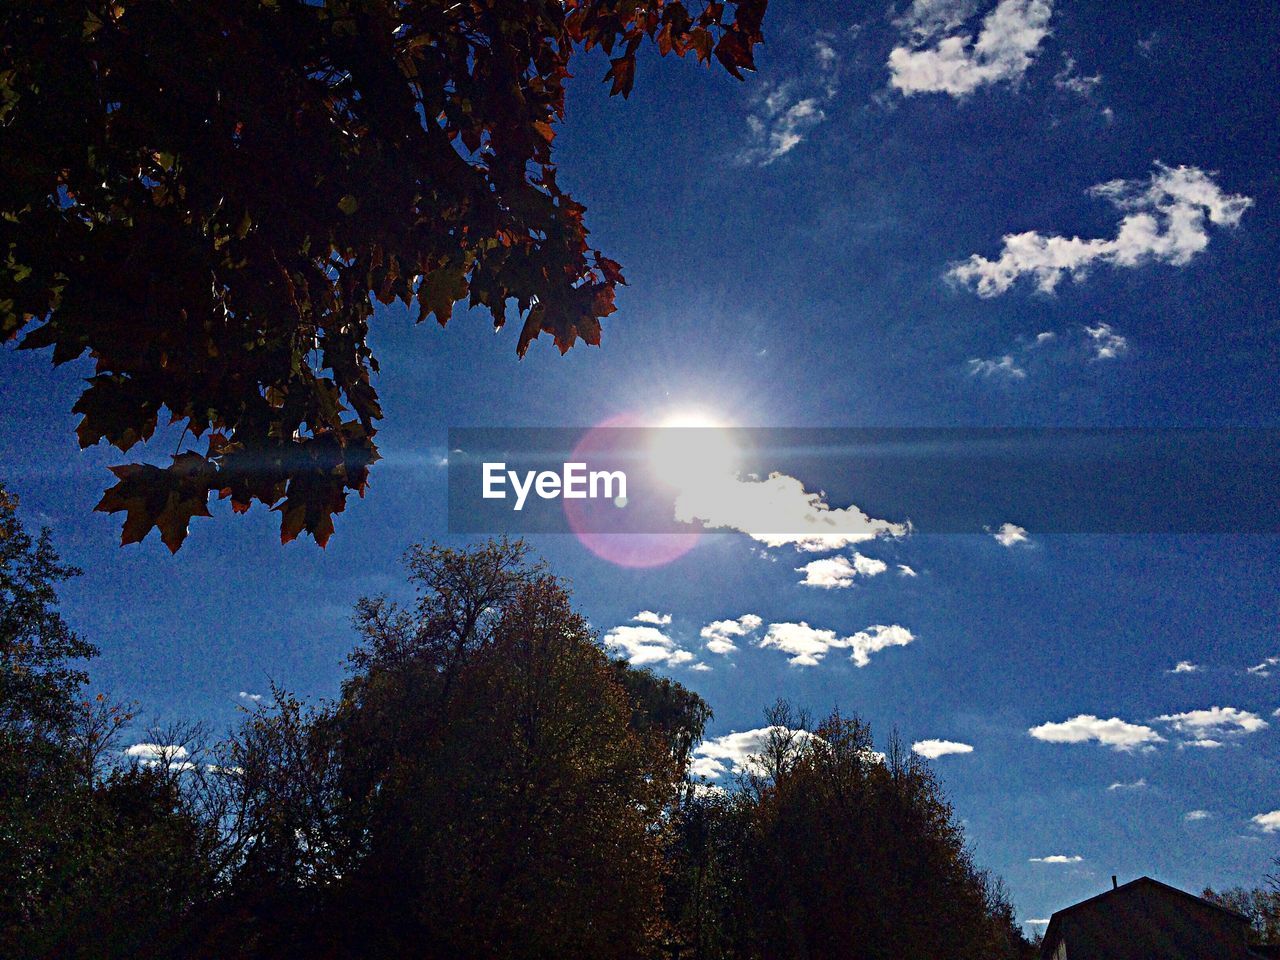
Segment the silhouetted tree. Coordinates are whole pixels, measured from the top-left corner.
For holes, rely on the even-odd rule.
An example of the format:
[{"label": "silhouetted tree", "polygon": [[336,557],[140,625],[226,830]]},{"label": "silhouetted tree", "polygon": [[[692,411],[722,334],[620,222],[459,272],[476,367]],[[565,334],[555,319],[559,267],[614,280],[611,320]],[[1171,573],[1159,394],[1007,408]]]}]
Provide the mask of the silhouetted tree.
[{"label": "silhouetted tree", "polygon": [[117,734],[133,716],[103,697],[83,698],[84,662],[97,650],[71,630],[57,610],[57,585],[79,572],[59,560],[46,529],[33,539],[16,516],[17,499],[0,488],[0,890],[0,956],[11,958],[149,957],[164,949],[173,928],[214,894],[221,835],[214,807],[197,803],[204,793],[186,780],[189,764],[197,779],[208,773],[186,760],[180,765],[121,763]]},{"label": "silhouetted tree", "polygon": [[310,713],[281,693],[275,709],[251,718],[232,751],[244,791],[248,845],[231,900],[244,916],[257,956],[396,955],[505,958],[642,957],[652,955],[662,939],[663,837],[691,749],[709,712],[699,699],[670,681],[636,674],[610,660],[558,581],[529,560],[523,542],[496,541],[470,551],[416,547],[409,555],[410,577],[420,594],[409,608],[378,598],[360,602],[355,620],[363,638],[339,701]]},{"label": "silhouetted tree", "polygon": [[1246,888],[1239,886],[1217,892],[1207,887],[1202,895],[1205,899],[1243,914],[1249,919],[1250,942],[1259,945],[1269,945],[1280,944],[1280,890],[1269,887]]},{"label": "silhouetted tree", "polygon": [[1018,931],[1002,887],[974,867],[959,825],[926,763],[903,749],[894,737],[885,755],[874,751],[870,728],[861,720],[834,713],[809,731],[803,717],[782,703],[766,714],[771,734],[761,754],[749,764],[735,793],[725,798],[705,791],[682,806],[686,905],[683,910],[685,956],[715,958],[894,960],[943,957],[957,960],[1025,957],[1031,949]]}]

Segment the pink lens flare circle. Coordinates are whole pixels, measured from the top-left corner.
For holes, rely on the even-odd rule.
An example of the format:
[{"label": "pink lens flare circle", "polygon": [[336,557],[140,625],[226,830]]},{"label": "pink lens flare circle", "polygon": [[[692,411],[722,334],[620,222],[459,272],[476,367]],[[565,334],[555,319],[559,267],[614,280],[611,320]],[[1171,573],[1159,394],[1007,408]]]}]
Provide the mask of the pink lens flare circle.
[{"label": "pink lens flare circle", "polygon": [[[595,499],[564,499],[563,504],[566,518],[576,537],[591,553],[617,566],[639,569],[658,567],[672,562],[692,550],[700,538],[698,530],[687,533],[609,533],[610,525],[624,526],[626,508],[611,500]],[[624,413],[611,418],[589,429],[573,450],[572,459],[577,462],[606,462],[635,455],[626,445],[635,439],[626,428],[653,427],[636,414]]]}]

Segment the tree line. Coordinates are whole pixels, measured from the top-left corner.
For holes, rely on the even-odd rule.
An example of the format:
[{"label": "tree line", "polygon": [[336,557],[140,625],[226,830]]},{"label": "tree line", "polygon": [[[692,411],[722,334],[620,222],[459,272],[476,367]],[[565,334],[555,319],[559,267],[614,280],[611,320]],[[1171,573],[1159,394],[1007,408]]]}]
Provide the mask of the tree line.
[{"label": "tree line", "polygon": [[525,960],[625,958],[848,958],[992,960],[1030,955],[1001,884],[976,866],[940,784],[926,763],[894,741],[878,754],[866,722],[836,713],[815,724],[785,703],[767,712],[773,736],[728,789],[693,782],[687,769],[712,710],[681,684],[609,657],[557,578],[518,541],[493,541],[464,551],[419,545],[406,556],[414,601],[363,598],[354,611],[357,638],[339,696],[311,705],[280,688],[217,743],[192,724],[158,729],[127,750],[121,736],[136,724],[131,711],[86,694],[84,662],[96,652],[58,613],[57,586],[78,572],[58,558],[47,531],[32,537],[17,519],[15,498],[0,494],[0,920],[0,955],[13,958],[351,958],[401,956]]}]

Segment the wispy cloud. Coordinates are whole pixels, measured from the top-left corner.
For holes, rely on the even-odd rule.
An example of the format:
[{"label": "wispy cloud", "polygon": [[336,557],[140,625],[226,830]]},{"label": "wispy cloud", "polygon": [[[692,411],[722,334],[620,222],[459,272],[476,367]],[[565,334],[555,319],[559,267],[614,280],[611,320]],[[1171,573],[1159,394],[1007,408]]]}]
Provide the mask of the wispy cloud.
[{"label": "wispy cloud", "polygon": [[891,51],[888,62],[891,86],[907,96],[925,93],[942,93],[963,98],[982,86],[1020,80],[1031,65],[1037,49],[1048,34],[1052,8],[1051,0],[1001,0],[985,17],[976,33],[965,24],[976,10],[973,4],[951,0],[917,0],[897,23],[903,34],[903,42]]},{"label": "wispy cloud", "polygon": [[1131,268],[1155,261],[1181,267],[1206,248],[1209,241],[1208,225],[1233,228],[1253,202],[1251,198],[1224,193],[1211,174],[1191,166],[1169,167],[1158,162],[1148,180],[1113,180],[1091,188],[1090,195],[1105,199],[1124,214],[1112,239],[1086,239],[1043,234],[1035,231],[1005,235],[1000,256],[993,261],[977,254],[947,271],[947,277],[986,298],[1006,293],[1020,277],[1032,277],[1039,291],[1050,294],[1065,275],[1080,281],[1096,263]]},{"label": "wispy cloud", "polygon": [[1012,355],[1006,354],[1000,357],[992,359],[981,359],[975,358],[968,361],[971,376],[980,376],[986,378],[1002,378],[1016,380],[1024,380],[1027,375],[1026,370],[1019,366]]},{"label": "wispy cloud", "polygon": [[928,739],[912,743],[912,752],[932,760],[946,755],[965,754],[972,753],[974,748],[970,745],[965,743],[936,739]]},{"label": "wispy cloud", "polygon": [[1086,324],[1074,327],[1060,335],[1052,331],[1043,331],[1032,337],[1019,337],[1001,354],[989,359],[969,359],[966,365],[971,378],[1020,384],[1046,365],[1114,360],[1127,353],[1130,345],[1127,338],[1121,334],[1110,324],[1101,322],[1092,326]]},{"label": "wispy cloud", "polygon": [[1114,782],[1107,787],[1108,791],[1131,791],[1144,789],[1149,785],[1144,777],[1131,782]]},{"label": "wispy cloud", "polygon": [[1191,661],[1185,660],[1180,660],[1168,672],[1178,674],[1201,672],[1203,668]]},{"label": "wispy cloud", "polygon": [[918,572],[908,565],[904,564],[898,564],[897,567],[899,575],[903,577],[914,578],[919,576]]},{"label": "wispy cloud", "polygon": [[747,119],[750,143],[738,153],[738,162],[745,165],[767,166],[789,153],[802,142],[809,133],[827,118],[824,109],[838,93],[839,54],[828,40],[820,38],[813,40],[807,68],[794,78],[763,86]]},{"label": "wispy cloud", "polygon": [[1270,677],[1273,670],[1277,665],[1280,665],[1280,657],[1274,656],[1267,658],[1255,665],[1247,668],[1247,673],[1261,677]]},{"label": "wispy cloud", "polygon": [[1070,54],[1064,53],[1062,66],[1053,79],[1054,84],[1058,89],[1084,99],[1089,99],[1103,80],[1100,74],[1084,75],[1078,71],[1076,62]]},{"label": "wispy cloud", "polygon": [[1106,720],[1090,714],[1081,714],[1062,722],[1051,722],[1030,728],[1028,732],[1034,738],[1048,743],[1071,744],[1095,742],[1119,751],[1129,751],[1152,748],[1154,744],[1164,742],[1164,738],[1149,726],[1131,723],[1115,717]]},{"label": "wispy cloud", "polygon": [[1202,809],[1195,809],[1187,812],[1184,816],[1184,821],[1191,822],[1201,821],[1213,818],[1213,815],[1210,811]]},{"label": "wispy cloud", "polygon": [[746,614],[739,618],[714,621],[703,627],[700,633],[708,652],[724,655],[737,650],[734,640],[748,636],[758,630],[763,624],[762,618],[753,614]]},{"label": "wispy cloud", "polygon": [[1043,857],[1032,857],[1028,861],[1034,863],[1053,864],[1071,864],[1083,862],[1084,858],[1079,855],[1051,855]]},{"label": "wispy cloud", "polygon": [[851,558],[840,556],[815,560],[795,569],[806,574],[800,584],[826,589],[851,587],[858,576],[869,578],[883,573],[889,568],[883,560],[867,557],[855,552]]},{"label": "wispy cloud", "polygon": [[850,658],[859,667],[866,667],[870,661],[870,655],[890,647],[910,645],[916,637],[908,630],[898,625],[875,625],[849,636],[840,636],[831,630],[814,628],[804,621],[797,623],[786,622],[771,624],[765,636],[759,643],[760,648],[773,648],[788,655],[793,666],[817,666],[831,649],[850,649]]}]

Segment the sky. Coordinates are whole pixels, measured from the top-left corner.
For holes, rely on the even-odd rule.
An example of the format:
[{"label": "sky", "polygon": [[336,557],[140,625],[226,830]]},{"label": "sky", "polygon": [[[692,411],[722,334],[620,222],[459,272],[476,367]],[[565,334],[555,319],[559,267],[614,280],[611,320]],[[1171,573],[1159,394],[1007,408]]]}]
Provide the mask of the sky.
[{"label": "sky", "polygon": [[[771,8],[758,72],[742,83],[694,64],[643,57],[631,99],[608,98],[599,57],[580,60],[556,141],[561,184],[587,205],[593,243],[623,264],[628,281],[599,348],[577,347],[564,357],[540,341],[518,362],[513,329],[494,334],[486,318],[457,311],[447,331],[380,306],[373,333],[385,417],[371,491],[346,509],[326,550],[305,539],[280,547],[274,513],[199,519],[177,557],[156,540],[120,549],[119,518],[91,513],[119,452],[76,449],[72,408],[86,364],[50,369],[48,355],[1,351],[0,475],[21,497],[24,520],[51,528],[60,552],[87,572],[64,590],[67,619],[103,652],[91,669],[93,689],[138,702],[144,717],[202,719],[222,731],[273,682],[313,699],[335,695],[352,642],[351,605],[364,594],[406,595],[400,556],[413,541],[466,542],[446,525],[448,429],[463,427],[589,427],[617,418],[698,415],[737,427],[1279,427],[1280,371],[1280,84],[1280,8],[1265,3],[1127,4],[1024,0],[822,4],[800,0]],[[985,532],[889,535],[815,551],[734,532],[705,537],[671,562],[640,570],[605,561],[568,533],[534,536],[533,545],[572,586],[576,602],[613,650],[675,677],[705,697],[715,712],[696,770],[723,781],[746,759],[766,706],[782,696],[820,716],[834,707],[869,719],[881,746],[894,731],[933,761],[982,865],[1006,878],[1021,921],[1044,921],[1053,911],[1144,873],[1188,890],[1262,882],[1280,845],[1280,541],[1269,535],[1055,534],[996,515]],[[833,509],[852,508],[838,464],[794,477]]]}]

